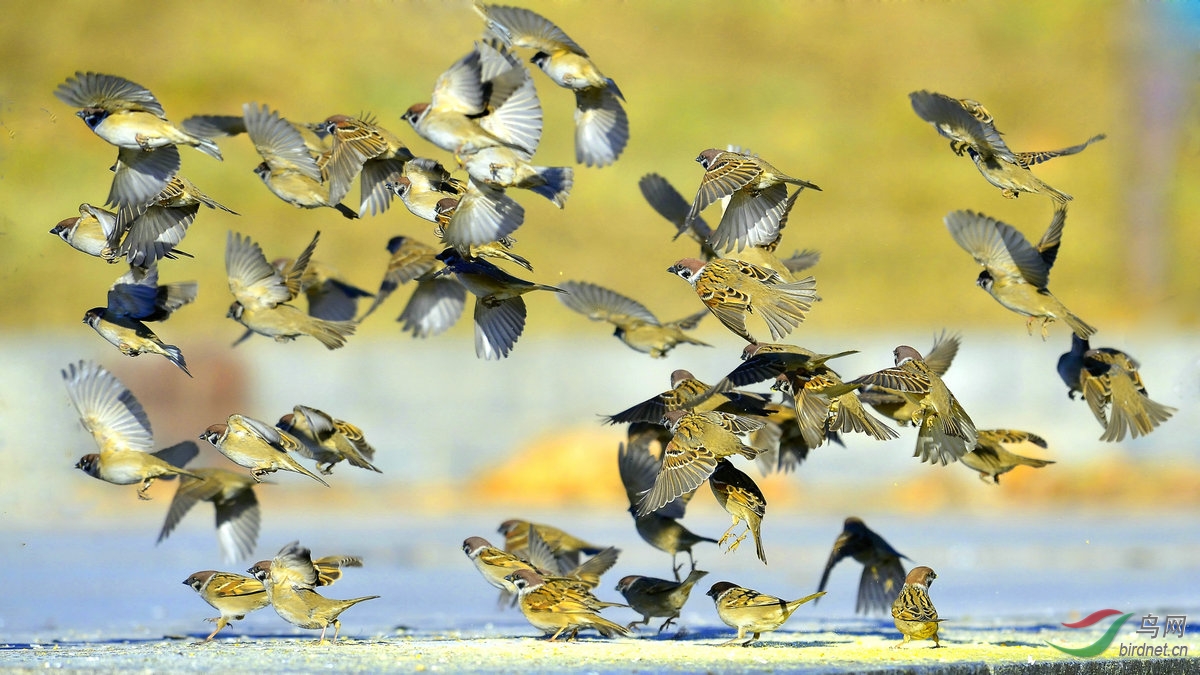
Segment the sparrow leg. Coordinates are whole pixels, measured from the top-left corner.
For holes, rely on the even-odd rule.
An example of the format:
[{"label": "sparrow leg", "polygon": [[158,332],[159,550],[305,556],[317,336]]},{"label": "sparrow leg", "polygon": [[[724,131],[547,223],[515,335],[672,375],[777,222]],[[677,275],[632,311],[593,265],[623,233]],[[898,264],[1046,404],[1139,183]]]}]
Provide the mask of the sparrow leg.
[{"label": "sparrow leg", "polygon": [[1044,317],[1042,321],[1041,330],[1041,334],[1043,341],[1047,340],[1048,336],[1048,326],[1054,319],[1050,317]]},{"label": "sparrow leg", "polygon": [[328,624],[322,627],[322,632],[320,637],[316,644],[321,645],[328,644],[325,638],[327,629],[328,628]]},{"label": "sparrow leg", "polygon": [[216,622],[217,626],[205,639],[204,642],[208,642],[212,641],[217,633],[229,623],[223,616],[211,619],[205,619],[208,621]]},{"label": "sparrow leg", "polygon": [[[739,627],[737,636],[717,646],[729,646],[738,643],[742,642],[745,638],[745,627]],[[744,644],[740,646],[746,646]]]},{"label": "sparrow leg", "polygon": [[1032,335],[1032,323],[1036,317],[1031,316],[1026,319],[1027,334]]},{"label": "sparrow leg", "polygon": [[749,529],[748,529],[735,539],[730,545],[727,552],[732,552],[736,550],[739,546],[742,541],[746,538],[749,533]]},{"label": "sparrow leg", "polygon": [[568,626],[563,626],[551,636],[548,640],[550,642],[556,641],[559,636],[560,635],[567,630]]},{"label": "sparrow leg", "polygon": [[1019,191],[1013,188],[1007,188],[1002,191],[1002,195],[1007,198],[1016,199],[1019,195]]},{"label": "sparrow leg", "polygon": [[717,542],[719,547],[723,546],[728,539],[733,536],[732,531],[738,525],[738,520],[735,519],[733,524],[728,528],[722,536]]},{"label": "sparrow leg", "polygon": [[324,475],[331,475],[332,468],[336,462],[330,462],[323,467],[318,464],[317,469]]},{"label": "sparrow leg", "polygon": [[141,487],[137,490],[137,495],[140,500],[151,500],[151,498],[145,494],[155,478],[151,477],[143,480]]},{"label": "sparrow leg", "polygon": [[264,469],[252,469],[252,476],[256,482],[261,482],[261,476],[269,472]]},{"label": "sparrow leg", "polygon": [[[660,634],[672,623],[673,623],[676,617],[672,616],[667,619],[660,627],[658,631]],[[648,623],[648,617],[646,622]]]},{"label": "sparrow leg", "polygon": [[994,477],[994,482],[989,478],[993,478],[984,472],[980,472],[979,475],[980,480],[987,484],[998,484],[998,476]]},{"label": "sparrow leg", "polygon": [[334,619],[332,622],[335,628],[335,634],[332,641],[336,645],[340,632],[340,620]]}]

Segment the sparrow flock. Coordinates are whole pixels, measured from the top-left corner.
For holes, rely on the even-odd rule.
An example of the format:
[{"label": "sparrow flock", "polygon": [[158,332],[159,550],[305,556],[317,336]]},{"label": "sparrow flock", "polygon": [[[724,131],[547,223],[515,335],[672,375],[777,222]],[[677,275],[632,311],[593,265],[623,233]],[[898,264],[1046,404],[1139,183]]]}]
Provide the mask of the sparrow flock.
[{"label": "sparrow flock", "polygon": [[[671,310],[663,322],[642,303],[590,280],[568,280],[552,285],[519,278],[501,265],[533,270],[512,237],[525,220],[524,190],[567,210],[575,169],[534,163],[545,121],[531,63],[555,85],[574,93],[575,162],[593,168],[616,164],[631,136],[623,93],[579,44],[548,19],[524,8],[475,3],[484,28],[479,40],[436,79],[429,97],[398,114],[410,131],[446,153],[442,158],[416,156],[382,116],[334,114],[319,122],[292,122],[266,102],[245,102],[239,114],[196,114],[175,125],[149,89],[117,75],[78,71],[53,91],[96,135],[118,149],[106,208],[86,203],[50,231],[76,250],[126,268],[83,321],[127,356],[158,354],[191,377],[181,347],[163,342],[146,323],[164,321],[198,296],[196,282],[159,284],[159,265],[193,257],[179,248],[202,207],[238,215],[181,176],[183,145],[222,160],[219,144],[244,133],[263,160],[252,171],[277,198],[297,208],[337,210],[340,218],[384,217],[396,197],[413,216],[430,223],[436,245],[406,234],[386,236],[389,261],[376,292],[360,289],[314,257],[322,233],[297,234],[293,258],[270,259],[251,235],[229,230],[224,263],[232,302],[226,315],[252,334],[284,341],[310,336],[330,350],[340,349],[397,288],[412,282],[414,290],[398,319],[415,337],[435,337],[457,322],[472,294],[476,357],[490,361],[511,356],[529,318],[523,294],[544,290],[590,320],[611,323],[620,342],[655,359],[709,345],[690,334],[709,313],[746,345],[729,372],[710,385],[683,368],[670,373],[670,388],[605,419],[628,427],[616,457],[635,530],[647,544],[671,556],[671,579],[629,573],[615,585],[627,603],[600,600],[601,576],[618,563],[618,549],[588,542],[546,524],[512,519],[501,524],[502,548],[477,535],[465,538],[462,551],[501,598],[553,641],[591,629],[606,637],[626,637],[655,618],[677,623],[691,591],[708,572],[698,569],[693,549],[711,543],[730,555],[749,537],[758,560],[767,565],[768,500],[749,472],[793,471],[820,446],[864,437],[885,442],[913,429],[914,457],[935,466],[960,462],[991,485],[1017,466],[1046,467],[1047,440],[1027,430],[979,428],[945,380],[962,338],[943,332],[926,354],[900,344],[880,370],[848,378],[833,367],[855,349],[820,353],[787,341],[819,306],[818,281],[806,273],[821,257],[814,251],[777,254],[788,221],[804,190],[836,196],[788,172],[804,171],[799,162],[728,147],[703,149],[695,159],[703,171],[691,202],[659,174],[645,174],[637,185],[653,210],[699,245],[697,254],[662,266],[691,285],[700,303]],[[268,473],[293,472],[337,490],[331,472],[340,462],[376,473],[375,451],[357,426],[300,403],[273,424],[236,412],[198,434],[238,467],[187,467],[199,452],[194,440],[156,450],[149,419],[134,394],[100,365],[81,360],[62,371],[69,398],[100,451],[82,456],[76,467],[108,483],[137,486],[140,500],[156,479],[178,481],[158,541],[166,539],[198,501],[213,503],[220,551],[227,563],[251,558],[263,518],[255,490]],[[1050,197],[1053,217],[1035,245],[1018,228],[973,210],[951,210],[943,221],[952,239],[983,268],[975,282],[1047,339],[1056,320],[1071,328],[1071,345],[1056,366],[1071,399],[1082,396],[1110,443],[1147,434],[1170,418],[1175,409],[1150,399],[1133,356],[1088,342],[1097,331],[1049,292],[1049,273],[1060,252],[1071,196],[1037,178],[1031,168],[1052,158],[1080,153],[1104,135],[1054,151],[1013,152],[981,103],[927,91],[910,93],[912,109],[1009,199],[1025,193]],[[863,565],[855,611],[891,614],[903,640],[939,640],[940,618],[929,597],[931,567],[904,568],[905,557],[854,516],[836,539],[815,592],[791,601],[720,580],[707,590],[721,621],[738,632],[727,644],[748,644],[783,625],[800,606],[822,597],[834,566],[848,557]],[[295,541],[242,574],[198,571],[183,581],[221,613],[209,640],[231,622],[268,605],[298,628],[340,634],[340,614],[373,596],[336,601],[317,592],[362,560],[347,555],[315,559]],[[687,505],[705,483],[733,523],[719,538],[696,534],[682,524]],[[612,608],[628,608],[642,619],[623,626],[600,614]],[[714,229],[700,217],[718,202],[724,207]],[[356,178],[361,186],[356,205],[344,205]],[[678,554],[687,553],[691,569],[682,575]]]}]

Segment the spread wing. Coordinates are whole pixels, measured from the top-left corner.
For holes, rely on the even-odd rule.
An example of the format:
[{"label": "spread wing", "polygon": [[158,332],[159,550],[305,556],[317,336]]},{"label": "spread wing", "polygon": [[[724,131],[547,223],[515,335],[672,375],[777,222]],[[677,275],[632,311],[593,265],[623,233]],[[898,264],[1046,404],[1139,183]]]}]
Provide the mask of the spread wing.
[{"label": "spread wing", "polygon": [[93,435],[98,447],[102,450],[116,449],[149,452],[153,445],[151,426],[145,411],[132,393],[114,376],[102,367],[90,361],[80,361],[62,372],[69,396],[77,410],[84,428]]}]

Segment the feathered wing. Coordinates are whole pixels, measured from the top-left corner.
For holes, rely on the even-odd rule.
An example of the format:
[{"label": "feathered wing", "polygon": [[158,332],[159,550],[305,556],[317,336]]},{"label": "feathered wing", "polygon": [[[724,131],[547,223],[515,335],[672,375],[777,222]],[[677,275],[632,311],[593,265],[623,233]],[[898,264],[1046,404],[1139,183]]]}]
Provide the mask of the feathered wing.
[{"label": "feathered wing", "polygon": [[887,556],[865,564],[859,582],[856,605],[856,613],[869,614],[877,611],[885,615],[889,612],[892,605],[904,583],[906,574],[903,565],[898,557]]},{"label": "feathered wing", "polygon": [[497,360],[508,356],[523,331],[527,314],[526,305],[521,297],[517,296],[503,301],[496,305],[489,307],[479,299],[476,300],[474,313],[475,329],[475,345],[477,357],[487,360]]},{"label": "feathered wing", "polygon": [[461,282],[451,277],[421,278],[398,320],[403,323],[402,330],[412,333],[414,337],[424,338],[440,334],[455,324],[462,314],[465,307],[467,291]]},{"label": "feathered wing", "polygon": [[134,395],[114,376],[102,367],[89,361],[80,361],[62,372],[69,396],[77,410],[84,428],[92,435],[101,451],[111,448],[149,452],[153,445],[151,426],[145,411]]},{"label": "feathered wing", "polygon": [[955,241],[995,277],[1007,277],[1041,288],[1046,288],[1050,268],[1038,250],[1031,245],[1019,231],[1007,224],[984,215],[969,211],[953,211],[945,217],[945,224]]}]

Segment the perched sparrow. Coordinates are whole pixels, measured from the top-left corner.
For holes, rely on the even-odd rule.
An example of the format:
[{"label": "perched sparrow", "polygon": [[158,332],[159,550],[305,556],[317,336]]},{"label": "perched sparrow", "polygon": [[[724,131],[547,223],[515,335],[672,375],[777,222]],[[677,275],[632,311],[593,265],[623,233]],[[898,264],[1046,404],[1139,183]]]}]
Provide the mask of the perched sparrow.
[{"label": "perched sparrow", "polygon": [[[855,392],[861,401],[872,406],[876,411],[902,426],[911,424],[913,414],[918,407],[902,395],[876,388],[870,388],[866,390],[860,389]],[[935,337],[933,345],[923,358],[927,366],[940,377],[945,375],[958,351],[961,340],[960,334],[947,334],[944,330],[939,336]]]},{"label": "perched sparrow", "polygon": [[891,611],[896,627],[903,635],[903,640],[892,648],[896,648],[912,640],[932,639],[935,643],[935,648],[941,646],[938,637],[939,623],[943,620],[938,618],[937,612],[928,594],[929,586],[937,576],[930,567],[920,566],[910,570],[898,595],[893,602]]},{"label": "perched sparrow", "polygon": [[1106,429],[1100,440],[1116,442],[1123,440],[1127,432],[1133,438],[1148,434],[1172,416],[1176,409],[1151,400],[1140,376],[1138,362],[1125,352],[1112,348],[1090,348],[1088,341],[1073,334],[1071,350],[1060,356],[1057,367],[1060,376],[1069,388],[1069,395],[1073,400],[1076,392],[1080,392],[1096,418]]},{"label": "perched sparrow", "polygon": [[[737,637],[722,644],[724,646],[741,642],[743,646],[747,646],[760,638],[761,633],[776,630],[785,623],[799,606],[825,595],[824,591],[812,594],[793,601],[787,601],[736,585],[730,582],[723,581],[714,583],[706,595],[713,598],[718,615],[724,623],[738,631]],[[746,632],[752,632],[752,639],[745,640]]]},{"label": "perched sparrow", "polygon": [[693,329],[706,314],[707,310],[667,323],[662,323],[641,303],[603,287],[585,282],[568,281],[559,286],[566,292],[558,298],[567,307],[595,321],[606,321],[616,326],[614,336],[636,351],[649,354],[654,358],[662,358],[677,345],[682,343],[703,346],[712,346],[687,335],[684,331]]},{"label": "perched sparrow", "polygon": [[685,222],[689,223],[711,204],[728,197],[729,201],[720,223],[707,243],[716,251],[732,251],[773,242],[777,239],[780,222],[788,206],[788,184],[819,190],[815,184],[784,174],[765,161],[753,155],[713,148],[703,151],[696,159],[706,170]]},{"label": "perched sparrow", "polygon": [[1056,204],[1056,208],[1062,208],[1072,197],[1049,186],[1031,173],[1028,167],[1055,157],[1078,153],[1092,143],[1106,138],[1103,134],[1095,136],[1082,144],[1054,151],[1019,153],[1011,151],[994,125],[992,117],[979,103],[969,99],[957,99],[933,92],[919,91],[910,93],[910,102],[917,115],[934,126],[939,134],[951,140],[951,147],[957,155],[967,154],[988,182],[1001,189],[1005,197],[1014,198],[1021,192],[1047,194]]},{"label": "perched sparrow", "polygon": [[261,512],[257,498],[253,490],[256,481],[251,477],[223,469],[203,467],[190,470],[197,478],[185,477],[181,479],[156,543],[160,543],[169,536],[181,520],[198,501],[210,501],[215,508],[217,536],[223,559],[228,563],[248,558],[252,554],[258,538],[261,519]]},{"label": "perched sparrow", "polygon": [[325,598],[312,589],[318,585],[318,574],[311,558],[311,550],[299,546],[298,542],[293,542],[283,548],[264,570],[262,562],[250,568],[250,572],[263,584],[273,607],[281,618],[303,629],[321,629],[322,633],[318,643],[324,645],[327,628],[331,623],[336,630],[332,640],[336,644],[340,628],[339,615],[354,605],[381,596],[366,596],[348,600],[336,600]]},{"label": "perched sparrow", "polygon": [[474,313],[475,331],[475,348],[477,357],[489,360],[496,360],[507,357],[523,332],[527,311],[521,295],[538,289],[562,293],[566,291],[555,287],[529,282],[510,275],[494,265],[482,259],[468,260],[451,247],[438,254],[437,258],[446,266],[436,274],[440,276],[451,274],[476,297]]},{"label": "perched sparrow", "polygon": [[707,261],[720,256],[708,243],[712,235],[712,230],[699,215],[689,221],[690,204],[662,175],[651,173],[643,176],[639,181],[639,187],[644,198],[656,212],[676,228],[676,238],[686,232],[701,248],[701,256]]},{"label": "perched sparrow", "polygon": [[435,221],[440,231],[439,235],[443,243],[470,257],[474,257],[473,248],[504,240],[524,223],[525,209],[505,193],[503,189],[471,180],[467,189],[460,198],[441,197],[435,206]]},{"label": "perched sparrow", "polygon": [[220,617],[205,619],[218,625],[205,639],[206,642],[211,641],[219,631],[234,620],[241,620],[248,614],[267,606],[270,602],[263,583],[254,578],[231,573],[206,570],[194,573],[184,580],[183,584],[189,586],[198,593],[203,600],[220,612]]},{"label": "perched sparrow", "polygon": [[864,566],[859,584],[855,612],[862,614],[869,614],[874,612],[887,613],[904,582],[905,572],[901,559],[909,559],[897,551],[878,534],[865,525],[858,517],[848,517],[844,523],[844,528],[835,541],[817,589],[823,591],[826,587],[831,570],[843,559],[850,557]]},{"label": "perched sparrow", "polygon": [[314,317],[288,303],[300,293],[303,276],[319,237],[319,232],[285,274],[269,263],[258,244],[248,237],[231,231],[228,235],[225,256],[229,288],[235,299],[227,315],[252,331],[282,342],[303,335],[313,336],[330,350],[343,346],[348,336],[355,332],[358,323],[351,321],[330,321]]},{"label": "perched sparrow", "polygon": [[475,7],[486,23],[487,33],[510,45],[537,50],[531,60],[558,86],[574,91],[576,99],[575,123],[576,161],[591,166],[606,166],[615,162],[627,144],[629,135],[627,115],[622,106],[623,96],[615,83],[601,73],[591,61],[585,51],[553,23],[533,11],[519,7],[487,5],[477,1]]},{"label": "perched sparrow", "polygon": [[638,515],[642,516],[657,510],[674,499],[699,487],[716,469],[718,460],[736,454],[753,460],[763,451],[743,443],[744,435],[762,428],[766,422],[715,411],[696,413],[673,411],[665,414],[674,435],[664,450],[661,468],[652,488],[644,494],[639,505]]},{"label": "perched sparrow", "polygon": [[162,106],[149,90],[121,77],[90,72],[77,72],[57,87],[54,94],[59,100],[80,110],[76,113],[96,135],[119,148],[113,182],[107,202],[122,207],[143,205],[154,199],[181,166],[177,145],[193,146],[220,161],[221,155],[218,146],[212,140],[188,133],[167,121]]},{"label": "perched sparrow", "polygon": [[655,478],[660,471],[660,461],[649,452],[648,445],[636,442],[631,438],[629,445],[620,444],[618,455],[619,473],[630,504],[629,510],[634,519],[637,532],[651,546],[671,554],[673,572],[678,582],[680,566],[675,563],[678,552],[687,552],[693,572],[697,567],[691,550],[696,544],[704,542],[716,543],[716,539],[695,534],[678,522],[684,515],[688,496],[676,498],[661,508],[645,515],[636,515],[642,494],[653,487]]},{"label": "perched sparrow", "polygon": [[1031,335],[1033,322],[1040,318],[1043,341],[1047,336],[1047,325],[1057,319],[1063,319],[1080,338],[1087,338],[1096,330],[1070,312],[1047,288],[1049,273],[1057,255],[1066,215],[1065,209],[1055,210],[1053,222],[1035,248],[1019,231],[1009,225],[986,216],[969,211],[954,211],[946,216],[945,223],[955,241],[984,267],[976,282],[1006,308],[1027,317],[1027,330]]},{"label": "perched sparrow", "polygon": [[405,144],[393,133],[376,124],[373,117],[357,118],[345,115],[335,114],[326,119],[322,126],[332,139],[329,162],[330,194],[347,194],[350,182],[356,175],[360,177],[361,198],[359,212],[382,213],[390,206],[392,191],[386,188],[386,183],[402,176],[405,164],[414,157]]},{"label": "perched sparrow", "polygon": [[651,577],[635,575],[626,576],[619,581],[615,589],[622,594],[631,608],[643,616],[643,620],[632,622],[626,626],[631,630],[636,624],[648,625],[651,617],[666,617],[666,621],[658,629],[659,634],[679,617],[682,607],[686,602],[694,585],[709,572],[693,569],[684,581],[673,581]]},{"label": "perched sparrow", "polygon": [[307,406],[297,405],[292,412],[281,417],[276,427],[292,435],[302,443],[298,453],[316,461],[321,473],[328,475],[336,463],[345,460],[355,466],[381,473],[370,461],[374,456],[375,450],[366,440],[361,430],[352,424],[333,418],[325,412]]},{"label": "perched sparrow", "polygon": [[713,410],[740,415],[766,415],[768,411],[764,406],[770,402],[770,395],[728,389],[720,393],[713,393],[713,387],[695,378],[690,371],[679,369],[671,373],[671,389],[606,418],[605,422],[612,424],[643,422],[660,423],[667,412],[686,410],[701,412]]},{"label": "perched sparrow", "polygon": [[184,237],[202,205],[237,215],[234,211],[215,201],[186,179],[175,174],[154,198],[146,204],[122,207],[108,241],[104,257],[112,262],[121,257],[134,266],[148,266],[163,258],[174,258],[178,255],[190,256],[175,249]]},{"label": "perched sparrow", "polygon": [[937,462],[945,465],[958,459],[976,445],[976,430],[973,422],[939,377],[922,359],[919,353],[911,347],[902,345],[894,350],[895,366],[856,379],[852,382],[867,387],[877,387],[903,396],[916,406],[911,418],[912,423],[919,428],[915,454],[924,462]]},{"label": "perched sparrow", "polygon": [[530,552],[531,527],[548,546],[551,552],[559,562],[560,567],[573,567],[579,564],[579,554],[595,555],[600,553],[603,548],[587,542],[553,526],[517,519],[509,519],[500,524],[498,532],[505,536],[505,551],[519,557],[528,559]]},{"label": "perched sparrow", "polygon": [[500,604],[505,606],[511,597],[515,602],[517,590],[507,576],[519,569],[530,570],[547,579],[575,582],[581,590],[589,592],[598,586],[601,575],[615,564],[619,550],[611,547],[600,552],[573,568],[564,570],[548,543],[538,535],[536,528],[529,536],[529,547],[521,557],[494,547],[485,539],[478,537],[470,537],[463,542],[463,550],[487,582],[501,591]]},{"label": "perched sparrow", "polygon": [[667,269],[690,283],[709,310],[730,330],[752,343],[758,341],[746,330],[745,319],[746,313],[756,313],[766,322],[774,340],[782,339],[801,322],[817,297],[815,279],[809,277],[793,283],[783,283],[781,277],[776,273],[754,265],[731,259],[716,259],[706,263],[692,258],[684,258]]},{"label": "perched sparrow", "polygon": [[1025,431],[996,429],[994,430],[978,430],[976,448],[959,458],[961,462],[970,469],[979,472],[980,479],[987,483],[999,484],[999,475],[1008,472],[1021,465],[1039,468],[1055,463],[1053,461],[1027,457],[1016,451],[1022,447],[1035,446],[1044,450],[1048,447],[1046,441],[1037,435]]},{"label": "perched sparrow", "polygon": [[146,492],[155,479],[182,476],[197,477],[182,467],[199,453],[195,443],[186,441],[150,454],[153,443],[151,427],[146,413],[134,395],[114,376],[102,367],[89,361],[81,361],[61,371],[69,396],[79,415],[83,427],[92,435],[101,452],[83,456],[75,466],[93,477],[118,485],[141,484],[137,492],[139,499],[147,500]]},{"label": "perched sparrow", "polygon": [[731,552],[737,548],[748,533],[753,535],[758,558],[766,565],[765,553],[762,546],[760,530],[766,507],[765,497],[759,488],[749,476],[736,468],[727,459],[722,459],[717,462],[715,469],[707,480],[717,501],[733,518],[733,523],[718,541],[720,547],[733,536],[733,530],[744,520],[748,529],[730,543],[727,552]]},{"label": "perched sparrow", "polygon": [[[328,163],[328,155],[314,156],[295,126],[264,104],[247,103],[242,107],[246,131],[263,161],[254,170],[270,191],[284,201],[295,206],[308,209],[326,207],[334,208],[347,218],[353,219],[358,217],[354,211],[340,203],[354,176],[330,175],[334,169],[345,170],[345,167],[335,167]],[[331,190],[336,184],[342,191],[338,194]]]},{"label": "perched sparrow", "polygon": [[197,293],[197,282],[181,282],[158,286],[158,269],[153,266],[147,269],[132,267],[109,287],[107,307],[95,307],[85,314],[83,321],[127,356],[137,356],[143,353],[161,354],[191,377],[181,351],[177,346],[164,344],[143,321],[163,321],[177,309],[194,301]]},{"label": "perched sparrow", "polygon": [[104,258],[107,262],[116,262],[116,256],[109,246],[109,239],[116,230],[117,214],[83,202],[79,207],[79,216],[63,219],[48,232],[57,236],[73,248],[91,256]]},{"label": "perched sparrow", "polygon": [[593,628],[606,637],[629,636],[629,630],[600,616],[598,612],[607,607],[625,607],[620,604],[601,601],[569,581],[547,579],[530,570],[520,569],[510,573],[506,578],[518,589],[520,610],[532,625],[550,635],[549,641],[554,641],[565,632],[570,631],[567,640],[574,640],[580,630]]},{"label": "perched sparrow", "polygon": [[211,425],[199,436],[210,443],[236,464],[250,469],[255,480],[260,482],[263,475],[281,470],[293,471],[310,477],[328,487],[328,483],[305,468],[289,455],[288,451],[299,452],[302,446],[295,438],[261,421],[238,414],[231,414],[225,423]]}]

